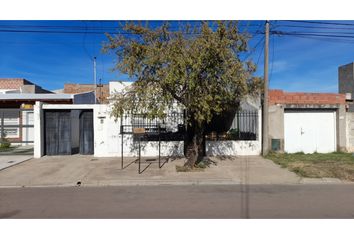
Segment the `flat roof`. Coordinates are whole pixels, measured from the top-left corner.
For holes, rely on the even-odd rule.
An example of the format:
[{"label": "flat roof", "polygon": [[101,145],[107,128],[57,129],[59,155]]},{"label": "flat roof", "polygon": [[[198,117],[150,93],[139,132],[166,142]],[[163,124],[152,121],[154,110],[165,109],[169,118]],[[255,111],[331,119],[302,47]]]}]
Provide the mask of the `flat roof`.
[{"label": "flat roof", "polygon": [[63,93],[55,94],[46,94],[26,93],[15,93],[1,94],[0,92],[0,100],[66,100],[73,99],[75,94],[61,94]]}]

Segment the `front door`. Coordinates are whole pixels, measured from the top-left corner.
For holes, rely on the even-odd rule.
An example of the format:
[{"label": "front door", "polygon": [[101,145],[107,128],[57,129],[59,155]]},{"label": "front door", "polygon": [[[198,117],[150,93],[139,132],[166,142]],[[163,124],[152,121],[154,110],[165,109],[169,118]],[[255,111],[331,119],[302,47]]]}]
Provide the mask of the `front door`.
[{"label": "front door", "polygon": [[80,115],[80,154],[89,155],[95,154],[94,153],[94,137],[93,116],[93,111],[83,111]]}]

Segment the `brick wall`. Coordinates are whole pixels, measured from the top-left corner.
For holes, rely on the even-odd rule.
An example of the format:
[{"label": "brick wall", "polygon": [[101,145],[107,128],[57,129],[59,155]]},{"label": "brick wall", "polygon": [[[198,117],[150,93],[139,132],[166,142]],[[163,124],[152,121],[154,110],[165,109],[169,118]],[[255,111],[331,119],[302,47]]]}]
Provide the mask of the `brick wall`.
[{"label": "brick wall", "polygon": [[18,78],[0,78],[0,89],[21,89],[19,88],[25,84],[28,84],[28,81],[24,80],[26,79]]},{"label": "brick wall", "polygon": [[[64,84],[64,93],[71,94],[81,93],[86,92],[94,91],[94,84]],[[108,84],[103,84],[102,87],[97,87],[96,93],[97,99],[99,103],[107,103],[107,99],[109,96],[109,88]]]},{"label": "brick wall", "polygon": [[293,92],[285,92],[281,90],[270,90],[269,93],[269,103],[270,105],[281,104],[345,104],[346,102],[345,94],[327,93],[315,93]]}]

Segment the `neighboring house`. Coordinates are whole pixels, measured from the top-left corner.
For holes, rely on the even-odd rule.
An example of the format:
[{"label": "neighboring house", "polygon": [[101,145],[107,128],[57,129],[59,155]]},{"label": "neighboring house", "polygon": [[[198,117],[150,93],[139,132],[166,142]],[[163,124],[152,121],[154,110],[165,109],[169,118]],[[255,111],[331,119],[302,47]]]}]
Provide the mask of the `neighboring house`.
[{"label": "neighboring house", "polygon": [[15,144],[32,144],[34,137],[34,131],[33,127],[34,123],[33,106],[37,101],[49,104],[67,104],[94,103],[94,95],[92,92],[76,94],[56,94],[42,88],[25,79],[17,78],[8,78],[4,79],[0,79],[0,133],[3,131],[2,137],[4,137]]},{"label": "neighboring house", "polygon": [[[70,94],[75,94],[79,93],[90,92],[91,91],[96,92],[97,103],[108,103],[107,97],[108,98],[110,93],[109,90],[109,85],[107,84],[97,84],[96,89],[94,84],[84,84],[66,83],[68,84],[64,84],[64,89],[60,91],[63,93]],[[56,90],[57,92],[61,90]]]},{"label": "neighboring house", "polygon": [[354,152],[354,106],[353,102],[354,98],[354,62],[338,67],[338,77],[339,93],[347,94],[346,95],[346,96],[348,104],[348,110],[346,115],[347,129],[347,150],[351,152]]},{"label": "neighboring house", "polygon": [[46,90],[35,84],[25,79],[21,78],[0,78],[0,93],[53,93],[50,91]]},{"label": "neighboring house", "polygon": [[[183,113],[178,107],[168,110],[166,119],[147,119],[140,114],[136,116],[126,115],[118,120],[111,116],[112,104],[106,104],[65,105],[43,104],[35,104],[35,147],[34,155],[36,158],[46,155],[75,154],[73,153],[92,154],[97,157],[117,157],[138,156],[137,144],[132,134],[132,128],[150,126],[144,129],[149,132],[156,130],[156,126],[160,126],[167,135],[169,139],[161,142],[161,156],[183,155],[183,138],[178,138],[178,133],[182,131],[184,122]],[[261,107],[259,99],[248,98],[240,104],[245,108],[245,112],[236,116],[233,122],[233,126],[238,128],[242,134],[240,139],[236,140],[223,138],[207,141],[206,148],[207,155],[258,155],[261,151]],[[142,147],[141,152],[142,156],[157,156],[159,152],[159,144],[157,138],[153,136],[157,132],[153,132],[149,141],[145,140],[142,143]],[[110,81],[109,86],[109,90],[111,98],[116,92],[121,92],[132,86],[133,82]],[[59,127],[63,133],[58,138],[57,142],[53,143],[47,141],[45,136],[50,136],[50,131],[58,132]],[[68,117],[76,111],[81,111],[79,119],[79,122],[74,123],[73,119]],[[52,119],[59,119],[61,126],[58,125],[54,126],[50,124]],[[248,139],[245,138],[247,133],[252,137]],[[61,115],[56,115],[56,111],[60,111]],[[86,151],[85,146],[89,146],[89,151]],[[74,125],[75,123],[77,127],[69,127]],[[61,147],[57,146],[60,141]],[[252,110],[252,114],[247,113]],[[56,152],[51,150],[56,148]],[[74,140],[75,136],[79,139]],[[39,117],[44,115],[44,118]]]},{"label": "neighboring house", "polygon": [[[348,99],[354,100],[354,63],[349,63],[338,68],[338,87],[339,93],[346,94]],[[348,112],[354,112],[354,105],[350,103],[348,110]]]},{"label": "neighboring house", "polygon": [[292,153],[298,152],[311,153],[317,152],[321,153],[325,153],[343,150],[345,151],[347,147],[346,134],[347,125],[346,122],[346,94],[326,93],[287,92],[280,90],[269,90],[269,125],[270,149]]}]

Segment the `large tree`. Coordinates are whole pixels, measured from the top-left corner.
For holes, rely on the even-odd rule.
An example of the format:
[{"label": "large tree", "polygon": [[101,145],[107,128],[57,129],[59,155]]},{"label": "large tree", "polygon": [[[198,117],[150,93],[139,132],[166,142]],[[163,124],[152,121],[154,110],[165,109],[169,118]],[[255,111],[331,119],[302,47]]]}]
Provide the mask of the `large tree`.
[{"label": "large tree", "polygon": [[197,162],[202,159],[204,150],[204,139],[206,128],[214,118],[236,110],[240,102],[246,95],[258,92],[260,79],[253,76],[256,68],[252,61],[244,62],[240,59],[240,54],[248,51],[247,43],[250,37],[248,34],[240,32],[237,21],[220,21],[212,23],[206,22],[193,26],[180,24],[178,30],[172,30],[170,25],[167,21],[158,27],[151,27],[147,24],[128,22],[124,27],[124,34],[111,35],[107,34],[108,41],[104,47],[104,51],[113,51],[118,59],[114,68],[136,80],[131,91],[127,91],[116,95],[112,114],[117,118],[127,111],[132,112],[137,111],[146,113],[150,117],[163,117],[167,109],[175,102],[182,106],[186,110],[187,132],[185,142],[185,153],[188,160],[185,166],[193,168]]}]

